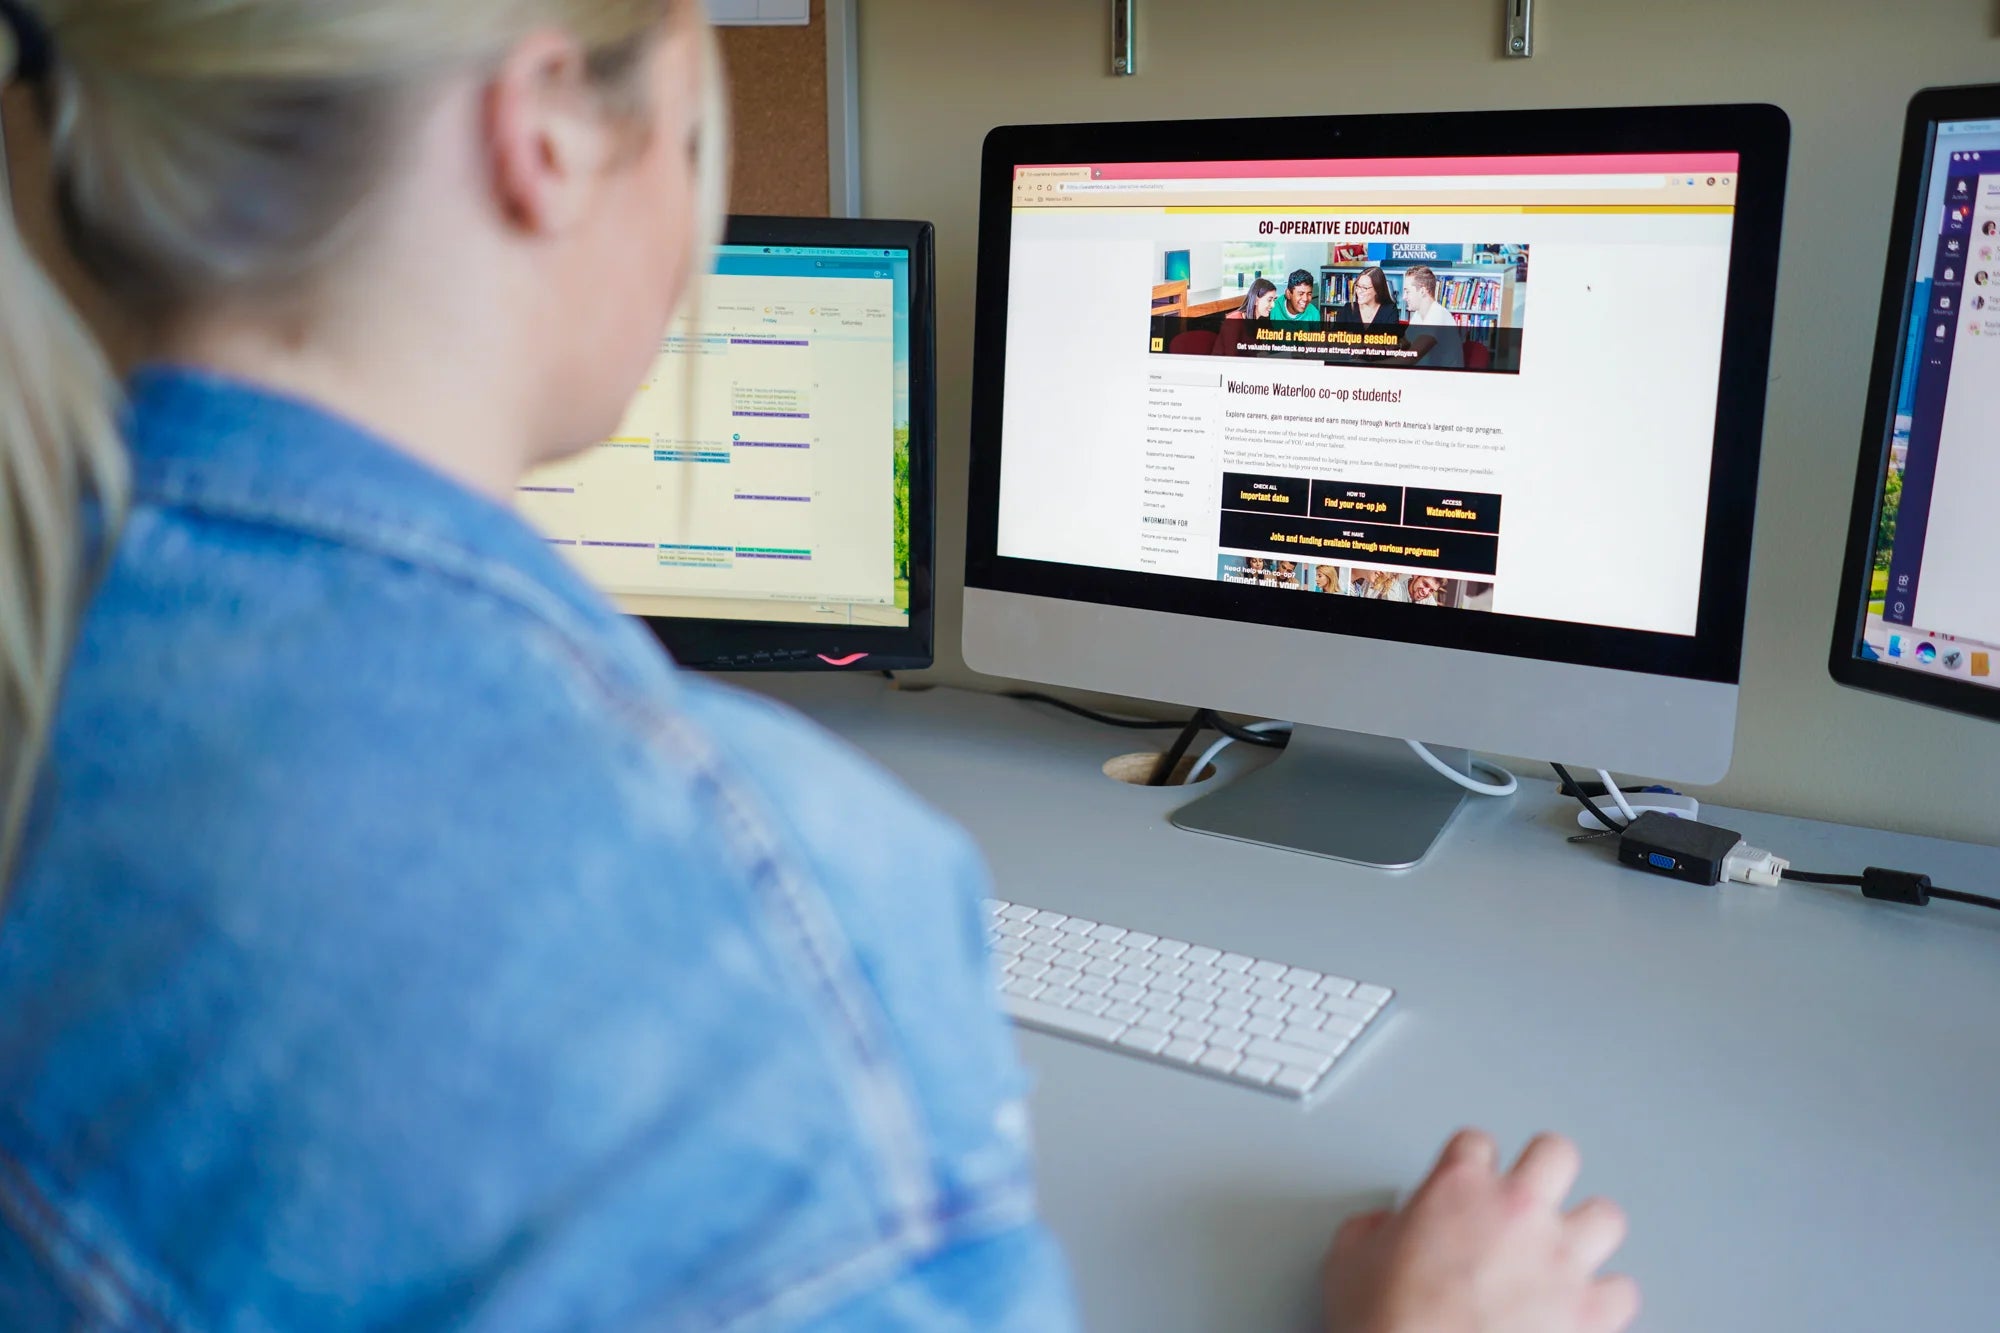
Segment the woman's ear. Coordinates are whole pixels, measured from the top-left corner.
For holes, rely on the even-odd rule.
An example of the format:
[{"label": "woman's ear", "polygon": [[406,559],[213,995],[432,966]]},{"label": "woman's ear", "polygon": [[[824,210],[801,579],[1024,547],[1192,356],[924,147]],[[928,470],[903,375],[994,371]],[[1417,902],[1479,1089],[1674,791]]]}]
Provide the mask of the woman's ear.
[{"label": "woman's ear", "polygon": [[532,235],[554,235],[574,227],[585,216],[601,178],[616,153],[616,129],[592,88],[586,52],[574,38],[554,29],[537,32],[518,43],[489,78],[483,101],[483,119],[495,201],[510,224]]}]

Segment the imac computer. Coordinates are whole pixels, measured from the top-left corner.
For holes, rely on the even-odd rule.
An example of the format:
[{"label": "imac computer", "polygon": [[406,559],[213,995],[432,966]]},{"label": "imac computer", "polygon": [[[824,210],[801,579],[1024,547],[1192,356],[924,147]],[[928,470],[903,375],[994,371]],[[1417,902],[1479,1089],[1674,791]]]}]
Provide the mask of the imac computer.
[{"label": "imac computer", "polygon": [[1836,681],[1989,719],[2000,719],[2000,562],[1995,559],[1993,497],[2000,492],[2000,160],[2000,86],[1925,90],[1910,106],[1831,666]]},{"label": "imac computer", "polygon": [[1724,775],[1732,748],[1790,124],[1778,108],[1751,105],[1018,127],[994,130],[984,149],[964,645],[971,666],[997,675],[1286,719],[1298,724],[1284,757],[1178,812],[1180,826],[1389,867],[1416,863],[1456,812],[1464,792],[1419,763],[1403,739],[1436,744],[1457,767],[1471,750],[1543,756],[1698,783]]},{"label": "imac computer", "polygon": [[932,228],[924,223],[735,216],[688,310],[667,333],[649,379],[614,437],[525,479],[517,500],[531,521],[626,612],[645,619],[678,660],[691,667],[736,670],[916,669],[932,662],[935,424]]}]

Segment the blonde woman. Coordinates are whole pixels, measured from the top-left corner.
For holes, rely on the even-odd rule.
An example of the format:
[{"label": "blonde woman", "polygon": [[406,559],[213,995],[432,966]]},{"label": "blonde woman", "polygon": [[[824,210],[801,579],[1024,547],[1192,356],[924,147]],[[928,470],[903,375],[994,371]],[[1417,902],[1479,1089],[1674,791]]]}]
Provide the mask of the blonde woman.
[{"label": "blonde woman", "polygon": [[[97,348],[0,216],[0,883],[0,1329],[205,1330],[1069,1329],[1075,1322],[1058,1257],[1035,1217],[1018,1071],[987,987],[976,861],[965,839],[851,755],[775,707],[681,676],[515,516],[508,500],[527,469],[607,435],[643,375],[716,219],[721,151],[708,33],[694,4],[615,0],[0,0],[0,65],[11,132],[47,134],[65,243],[138,332],[148,361],[117,397]],[[1353,1222],[1331,1262],[1333,1329],[1612,1329],[1631,1297],[1589,1276],[1618,1238],[1612,1210],[1557,1211],[1576,1166],[1566,1145],[1541,1140],[1504,1176],[1484,1138],[1463,1137],[1409,1209]]]}]

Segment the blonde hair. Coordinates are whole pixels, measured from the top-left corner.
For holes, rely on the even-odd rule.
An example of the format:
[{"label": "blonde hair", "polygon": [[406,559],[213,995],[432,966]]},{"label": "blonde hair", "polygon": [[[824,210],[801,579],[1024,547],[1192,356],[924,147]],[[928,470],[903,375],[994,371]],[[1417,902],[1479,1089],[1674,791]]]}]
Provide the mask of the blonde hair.
[{"label": "blonde hair", "polygon": [[[699,11],[681,0],[16,0],[47,26],[55,54],[53,69],[34,88],[46,126],[64,242],[127,316],[153,327],[219,295],[282,295],[325,270],[340,253],[388,161],[405,109],[435,79],[494,61],[536,27],[562,27],[588,50],[591,76],[613,106],[638,95],[634,74],[671,10]],[[115,385],[104,354],[74,309],[28,252],[3,193],[0,197],[0,630],[0,894],[17,854],[80,610],[125,512],[127,485]],[[723,210],[726,130],[711,39],[699,204],[712,244]],[[0,21],[0,84],[13,74],[18,58],[13,31]]]}]

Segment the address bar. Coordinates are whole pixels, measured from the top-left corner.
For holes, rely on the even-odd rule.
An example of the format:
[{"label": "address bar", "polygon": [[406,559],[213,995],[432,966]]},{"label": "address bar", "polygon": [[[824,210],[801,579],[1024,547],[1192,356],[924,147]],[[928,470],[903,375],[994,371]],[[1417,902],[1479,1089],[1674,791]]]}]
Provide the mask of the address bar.
[{"label": "address bar", "polygon": [[1503,191],[1513,193],[1547,191],[1665,189],[1673,178],[1656,174],[1613,174],[1562,175],[1410,176],[1151,180],[1079,181],[1064,182],[1055,188],[1065,193],[1181,193],[1214,192],[1249,194],[1282,192],[1293,197],[1302,193]]}]

